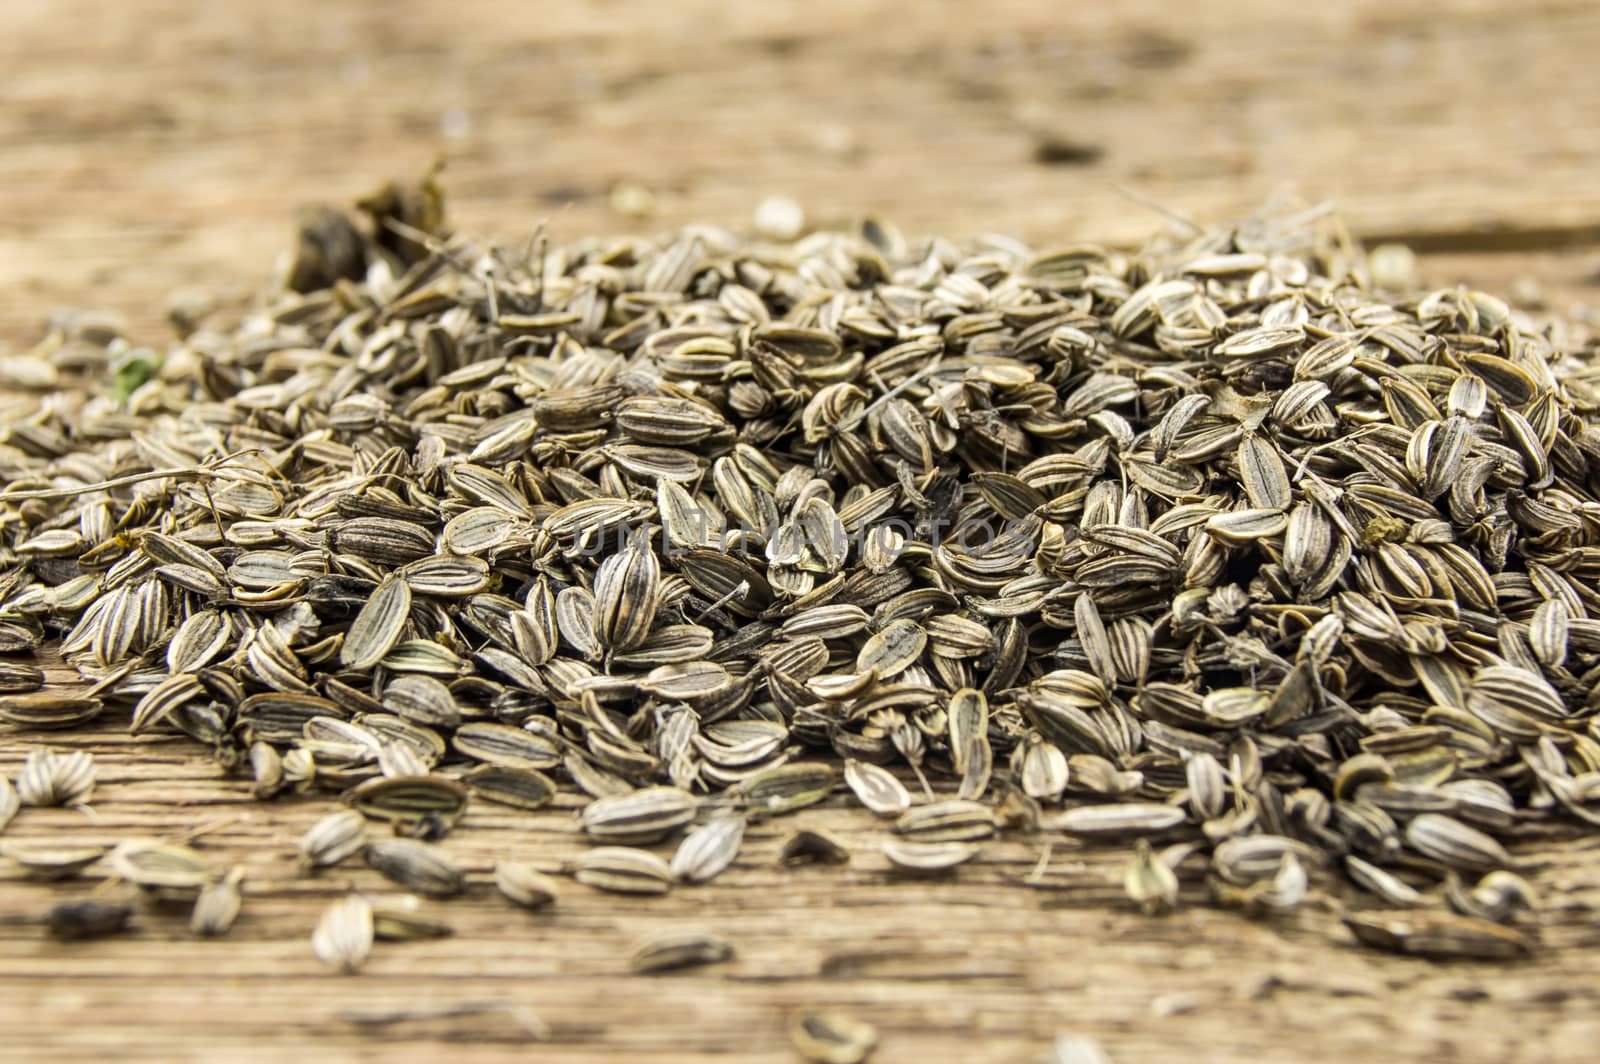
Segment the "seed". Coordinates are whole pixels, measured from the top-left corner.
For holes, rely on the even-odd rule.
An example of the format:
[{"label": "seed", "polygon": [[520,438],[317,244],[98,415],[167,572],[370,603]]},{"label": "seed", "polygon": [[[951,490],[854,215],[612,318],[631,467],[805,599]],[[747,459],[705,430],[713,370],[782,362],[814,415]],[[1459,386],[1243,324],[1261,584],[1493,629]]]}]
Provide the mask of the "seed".
[{"label": "seed", "polygon": [[424,675],[406,675],[395,678],[384,690],[382,700],[385,709],[407,720],[428,727],[454,728],[461,722],[461,714],[448,687],[433,677]]},{"label": "seed", "polygon": [[829,764],[801,764],[785,765],[760,772],[742,781],[737,788],[752,812],[765,816],[781,815],[826,800],[834,787],[835,773]]},{"label": "seed", "polygon": [[1124,888],[1127,896],[1147,914],[1153,914],[1171,909],[1177,902],[1179,883],[1171,867],[1153,853],[1146,839],[1138,838],[1134,856],[1129,863],[1124,876]]},{"label": "seed", "polygon": [[1026,744],[1020,748],[1021,759],[1020,782],[1024,793],[1032,798],[1048,801],[1058,800],[1068,785],[1070,778],[1069,761],[1059,748],[1045,740],[1036,733],[1030,733]]},{"label": "seed", "polygon": [[557,793],[556,785],[550,778],[535,770],[515,768],[502,765],[484,764],[470,771],[463,778],[473,793],[486,800],[526,810],[539,809],[551,802]]},{"label": "seed", "polygon": [[1348,914],[1341,919],[1362,944],[1389,951],[1437,959],[1507,960],[1532,954],[1533,944],[1523,933],[1485,920],[1440,912],[1416,911],[1400,913]]},{"label": "seed", "polygon": [[419,842],[403,839],[387,839],[366,844],[363,854],[367,864],[401,887],[432,897],[446,897],[460,893],[466,888],[464,871],[442,851]]},{"label": "seed", "polygon": [[716,816],[700,827],[688,833],[673,856],[670,867],[674,879],[682,882],[699,883],[709,881],[727,868],[737,856],[746,828],[745,818],[737,814]]},{"label": "seed", "polygon": [[423,821],[449,828],[465,813],[469,795],[468,788],[457,781],[434,775],[407,775],[372,779],[353,789],[344,798],[352,808],[367,818],[396,824],[398,830],[413,830]]},{"label": "seed", "polygon": [[899,817],[893,826],[896,833],[909,836],[920,842],[954,842],[989,838],[995,831],[994,812],[980,802],[956,799],[938,802],[913,808]]},{"label": "seed", "polygon": [[369,669],[380,661],[399,640],[411,609],[412,593],[405,581],[392,575],[380,583],[371,597],[352,623],[340,652],[340,660],[346,667],[357,670]]},{"label": "seed", "polygon": [[857,658],[856,668],[859,673],[875,669],[879,678],[888,679],[904,671],[916,661],[927,643],[927,635],[917,623],[908,619],[902,619],[891,622],[865,643]]},{"label": "seed", "polygon": [[21,808],[21,800],[9,779],[5,775],[0,775],[0,833],[2,833]]},{"label": "seed", "polygon": [[627,844],[655,842],[669,835],[693,821],[699,802],[692,796],[673,787],[652,787],[625,795],[598,799],[586,807],[581,815],[582,827],[595,840]]},{"label": "seed", "polygon": [[602,846],[590,850],[579,859],[574,869],[574,876],[579,883],[610,892],[633,894],[666,894],[670,889],[674,878],[666,861],[647,851],[617,846]]},{"label": "seed", "polygon": [[458,752],[479,761],[514,768],[534,770],[551,769],[561,764],[562,754],[560,747],[545,737],[505,725],[483,722],[475,722],[459,727],[452,738],[452,744]]},{"label": "seed", "polygon": [[61,848],[63,847],[10,844],[4,848],[4,855],[20,866],[29,877],[51,880],[71,878],[100,859],[107,852],[101,847]]},{"label": "seed", "polygon": [[1110,1060],[1097,1041],[1086,1036],[1069,1034],[1057,1035],[1048,1064],[1110,1064]]},{"label": "seed", "polygon": [[911,807],[911,797],[902,784],[891,773],[879,766],[855,760],[848,760],[845,765],[844,776],[845,781],[860,802],[877,816],[890,818],[899,817]]},{"label": "seed", "polygon": [[552,905],[560,893],[552,879],[527,864],[517,862],[501,861],[496,864],[494,871],[495,885],[502,895],[516,904],[529,909],[538,909]]},{"label": "seed", "polygon": [[660,596],[660,566],[655,554],[646,544],[630,543],[627,549],[601,563],[595,576],[594,629],[596,635],[605,646],[625,651],[642,643],[653,625]]},{"label": "seed", "polygon": [[421,910],[421,901],[414,895],[399,895],[368,900],[371,908],[375,941],[413,941],[451,936],[455,931],[449,924]]},{"label": "seed", "polygon": [[45,916],[46,927],[52,936],[62,941],[76,941],[110,936],[126,930],[133,911],[129,905],[90,899],[81,899],[57,903]]},{"label": "seed", "polygon": [[928,873],[946,871],[975,858],[981,851],[981,847],[974,844],[962,842],[916,842],[901,840],[891,840],[884,843],[883,853],[895,867],[907,872]]},{"label": "seed", "polygon": [[1100,806],[1085,806],[1066,811],[1056,819],[1055,826],[1065,832],[1087,838],[1107,838],[1154,835],[1176,828],[1187,820],[1183,810],[1174,806],[1145,803],[1124,803]]},{"label": "seed", "polygon": [[16,793],[21,804],[35,807],[86,805],[92,792],[95,778],[95,768],[91,755],[81,750],[59,755],[48,749],[39,749],[29,753],[16,785]]},{"label": "seed", "polygon": [[637,975],[719,963],[733,957],[734,950],[727,942],[706,932],[694,930],[686,930],[659,934],[644,941],[634,948],[629,958],[629,969]]},{"label": "seed", "polygon": [[1379,897],[1389,905],[1406,908],[1423,906],[1427,900],[1416,889],[1385,870],[1351,853],[1345,859],[1347,870],[1354,882]]},{"label": "seed", "polygon": [[149,891],[191,898],[207,883],[211,870],[202,856],[191,848],[150,841],[133,840],[117,845],[108,857],[108,863],[115,874],[139,887]]},{"label": "seed", "polygon": [[947,716],[948,720],[948,740],[954,766],[957,772],[965,774],[966,770],[965,757],[972,747],[976,737],[987,734],[989,723],[989,711],[987,699],[982,692],[969,688],[964,688],[951,695]]},{"label": "seed", "polygon": [[1510,857],[1495,839],[1450,817],[1434,813],[1423,813],[1413,818],[1405,831],[1405,842],[1422,855],[1439,861],[1449,867],[1485,871],[1509,865]]},{"label": "seed", "polygon": [[44,730],[73,728],[89,722],[99,716],[103,709],[103,702],[97,698],[63,695],[52,691],[0,694],[0,720],[23,728]]},{"label": "seed", "polygon": [[231,928],[238,916],[243,904],[239,888],[243,875],[243,869],[235,866],[219,880],[204,887],[196,898],[190,921],[191,931],[198,936],[218,936],[226,934]]},{"label": "seed", "polygon": [[328,814],[311,827],[300,840],[299,847],[303,864],[308,868],[330,867],[362,850],[365,845],[365,817],[357,811],[350,810]]},{"label": "seed", "polygon": [[326,909],[311,937],[312,946],[318,960],[347,974],[355,973],[364,965],[371,952],[375,936],[372,906],[360,895],[352,895],[335,902]]},{"label": "seed", "polygon": [[808,829],[802,829],[792,833],[785,838],[780,848],[780,863],[789,866],[814,863],[841,864],[849,861],[849,853],[843,843],[825,832]]},{"label": "seed", "polygon": [[805,1060],[823,1064],[859,1064],[870,1056],[877,1043],[877,1032],[871,1025],[839,1013],[829,1012],[807,1012],[796,1015],[790,1022],[790,1039],[796,1050]]}]

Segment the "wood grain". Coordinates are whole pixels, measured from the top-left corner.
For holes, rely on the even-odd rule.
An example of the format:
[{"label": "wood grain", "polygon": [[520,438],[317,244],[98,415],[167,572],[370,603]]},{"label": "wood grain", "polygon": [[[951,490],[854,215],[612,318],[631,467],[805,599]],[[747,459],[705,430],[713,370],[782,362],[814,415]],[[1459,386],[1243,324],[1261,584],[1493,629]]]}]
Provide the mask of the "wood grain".
[{"label": "wood grain", "polygon": [[[881,211],[914,232],[1014,232],[1036,242],[1137,240],[1163,219],[1119,189],[1204,219],[1245,214],[1276,193],[1339,200],[1357,234],[1416,242],[1429,277],[1499,289],[1532,277],[1567,314],[1595,301],[1600,230],[1600,9],[1579,0],[1193,4],[916,3],[906,0],[653,4],[638,0],[519,7],[485,0],[368,3],[12,0],[0,7],[0,188],[0,348],[26,346],[57,302],[115,309],[144,342],[163,342],[162,299],[185,284],[249,292],[269,275],[299,203],[350,200],[384,177],[418,172],[444,149],[455,220],[464,228],[512,238],[548,218],[553,236],[657,229],[698,218],[741,227],[764,194],[795,195],[819,225]],[[1336,898],[1285,921],[1257,922],[1204,907],[1199,884],[1174,916],[1146,920],[1119,904],[1120,849],[1057,849],[1040,886],[1023,885],[1039,856],[1037,841],[1007,838],[946,883],[894,878],[875,851],[882,827],[839,803],[791,819],[839,832],[858,854],[848,868],[778,870],[773,857],[788,821],[753,829],[736,868],[712,884],[656,900],[620,900],[572,884],[550,913],[513,910],[487,884],[494,860],[516,856],[554,871],[580,847],[570,800],[533,815],[476,806],[446,844],[474,873],[469,896],[437,907],[458,933],[438,942],[380,946],[365,975],[342,979],[317,964],[306,941],[321,906],[347,888],[382,889],[374,872],[345,866],[310,881],[296,875],[292,841],[329,803],[298,798],[262,806],[185,741],[130,737],[115,713],[82,733],[0,735],[0,770],[13,774],[33,744],[94,750],[102,771],[93,813],[25,810],[4,839],[176,837],[201,826],[207,854],[248,868],[245,915],[226,940],[192,941],[183,914],[143,910],[130,937],[66,947],[46,940],[34,918],[75,888],[31,884],[0,864],[0,1058],[23,1060],[693,1060],[788,1061],[786,1018],[798,1007],[836,1007],[880,1026],[880,1061],[1036,1060],[1060,1030],[1094,1036],[1115,1061],[1589,1060],[1600,1039],[1599,841],[1555,835],[1520,854],[1546,900],[1537,958],[1517,966],[1437,965],[1356,950],[1336,922]],[[629,944],[653,928],[713,922],[738,946],[732,963],[646,979],[624,974]],[[608,190],[622,180],[652,189],[658,209],[648,220],[613,213]],[[1067,145],[1083,164],[1037,163],[1041,140]],[[378,1022],[408,1006],[464,1014]]]}]

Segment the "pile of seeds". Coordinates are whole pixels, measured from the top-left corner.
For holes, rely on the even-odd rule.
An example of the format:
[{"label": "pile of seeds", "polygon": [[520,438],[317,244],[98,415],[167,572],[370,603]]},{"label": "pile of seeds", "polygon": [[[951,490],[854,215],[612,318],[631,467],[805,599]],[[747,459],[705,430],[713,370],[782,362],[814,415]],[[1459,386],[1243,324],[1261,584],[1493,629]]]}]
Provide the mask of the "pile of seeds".
[{"label": "pile of seeds", "polygon": [[[31,729],[83,725],[110,705],[131,706],[133,731],[184,731],[267,799],[289,790],[342,793],[352,810],[320,823],[302,844],[309,867],[357,855],[412,891],[444,897],[462,889],[462,872],[434,846],[474,800],[536,810],[565,787],[589,796],[580,824],[594,844],[567,869],[585,885],[648,894],[717,876],[737,855],[746,825],[848,793],[891,824],[883,853],[899,869],[935,875],[976,859],[996,832],[1123,841],[1130,898],[1156,911],[1198,873],[1219,903],[1284,912],[1339,872],[1369,896],[1346,921],[1362,942],[1426,954],[1518,955],[1532,893],[1503,845],[1536,820],[1600,821],[1600,372],[1593,359],[1480,291],[1383,294],[1323,214],[1265,218],[1116,254],[1083,245],[1037,254],[1008,239],[909,241],[881,221],[776,245],[701,226],[666,237],[491,248],[443,233],[427,187],[373,198],[363,222],[329,210],[307,220],[282,290],[231,329],[176,315],[182,338],[161,355],[133,350],[93,319],[63,319],[36,355],[51,371],[115,377],[116,391],[9,401],[0,454],[0,651],[21,655],[54,641],[92,686],[68,695],[41,691],[39,670],[15,659],[0,664],[0,718]],[[121,852],[122,875],[151,889],[205,890],[195,926],[223,929],[237,911],[237,879],[209,882],[175,846]],[[317,929],[318,954],[349,968],[405,913],[347,900]],[[27,802],[83,800],[93,769],[40,755],[18,787]],[[540,869],[504,864],[494,879],[512,901],[547,905],[557,889]],[[641,946],[642,970],[723,957],[725,945],[698,940]],[[838,842],[799,824],[784,859],[842,859]],[[682,837],[671,860],[640,847]],[[401,837],[368,842],[371,820]]]}]

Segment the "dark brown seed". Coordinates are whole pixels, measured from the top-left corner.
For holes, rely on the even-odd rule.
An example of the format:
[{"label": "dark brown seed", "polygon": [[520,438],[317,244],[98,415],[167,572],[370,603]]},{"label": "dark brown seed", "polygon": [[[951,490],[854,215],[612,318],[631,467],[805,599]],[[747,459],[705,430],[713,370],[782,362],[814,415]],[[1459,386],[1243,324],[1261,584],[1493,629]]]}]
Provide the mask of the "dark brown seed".
[{"label": "dark brown seed", "polygon": [[132,907],[125,904],[89,899],[80,899],[58,903],[49,910],[44,921],[49,932],[53,937],[65,941],[76,941],[110,936],[126,930],[133,912]]}]

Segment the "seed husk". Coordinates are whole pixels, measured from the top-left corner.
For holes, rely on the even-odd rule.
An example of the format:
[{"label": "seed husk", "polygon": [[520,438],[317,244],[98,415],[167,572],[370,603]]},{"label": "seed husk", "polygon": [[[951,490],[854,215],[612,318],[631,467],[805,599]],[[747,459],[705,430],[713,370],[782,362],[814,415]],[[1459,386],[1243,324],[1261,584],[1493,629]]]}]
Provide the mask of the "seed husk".
[{"label": "seed husk", "polygon": [[1124,888],[1128,898],[1148,915],[1172,909],[1177,903],[1179,883],[1171,867],[1152,851],[1146,839],[1137,839],[1135,855],[1130,861],[1124,875]]},{"label": "seed husk", "polygon": [[545,737],[511,726],[487,722],[473,722],[457,728],[450,742],[458,752],[479,761],[516,768],[544,771],[561,765],[562,755],[560,747]]},{"label": "seed husk", "polygon": [[1510,857],[1497,841],[1485,833],[1443,814],[1423,813],[1413,818],[1405,829],[1405,839],[1408,845],[1424,856],[1437,860],[1449,867],[1486,872],[1510,864]]},{"label": "seed husk", "polygon": [[340,660],[348,668],[356,670],[369,669],[381,661],[400,638],[409,617],[413,595],[408,584],[397,575],[383,580],[351,625],[340,652]]},{"label": "seed husk", "polygon": [[97,718],[105,707],[100,698],[63,694],[53,691],[30,691],[32,692],[0,695],[0,720],[23,728],[43,730],[76,728]]}]

